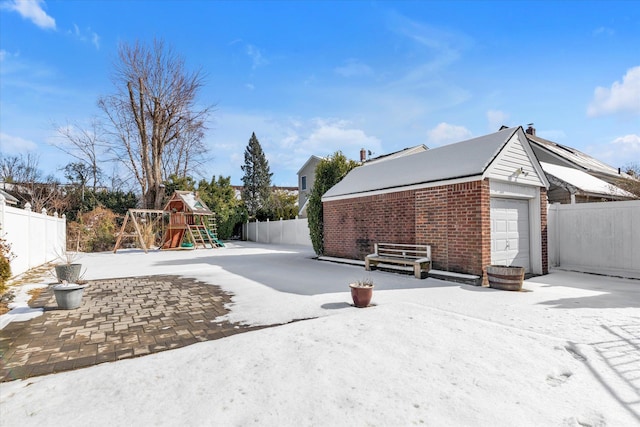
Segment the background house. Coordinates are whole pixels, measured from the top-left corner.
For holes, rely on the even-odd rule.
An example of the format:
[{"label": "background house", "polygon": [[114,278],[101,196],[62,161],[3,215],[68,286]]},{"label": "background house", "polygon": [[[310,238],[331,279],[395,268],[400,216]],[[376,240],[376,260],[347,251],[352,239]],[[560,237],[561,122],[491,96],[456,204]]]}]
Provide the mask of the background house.
[{"label": "background house", "polygon": [[578,169],[545,162],[540,162],[543,169],[550,184],[548,195],[549,203],[557,203],[568,204],[594,202],[630,200],[638,198],[630,193],[610,183]]},{"label": "background house", "polygon": [[[298,216],[306,219],[307,215],[306,209],[311,190],[315,182],[315,170],[317,166],[323,158],[312,155],[305,163],[298,172],[298,176],[299,212]],[[391,153],[370,158],[371,153],[363,148],[360,152],[360,164],[369,164],[389,160],[426,151],[428,148],[424,143],[416,146],[402,149]]]},{"label": "background house", "polygon": [[518,265],[535,274],[547,274],[546,210],[548,181],[521,127],[504,129],[489,135],[381,162],[367,163],[353,170],[323,196],[325,255],[361,259],[373,251],[376,242],[429,244],[432,248],[433,268],[482,276],[484,267],[490,264]]},{"label": "background house", "polygon": [[307,214],[306,210],[307,206],[307,201],[310,195],[311,190],[315,181],[315,169],[322,159],[323,158],[313,155],[312,155],[299,170],[297,174],[298,176],[298,201],[299,211],[298,216],[301,218],[306,218]]},{"label": "background house", "polygon": [[0,196],[2,196],[5,203],[9,206],[17,206],[18,202],[18,199],[5,191],[1,189],[0,190]]},{"label": "background house", "polygon": [[574,148],[538,137],[533,126],[529,125],[525,132],[528,140],[536,156],[540,162],[550,183],[548,194],[549,203],[574,203],[629,200],[638,198],[617,186],[625,180],[635,179],[620,170],[606,164]]}]

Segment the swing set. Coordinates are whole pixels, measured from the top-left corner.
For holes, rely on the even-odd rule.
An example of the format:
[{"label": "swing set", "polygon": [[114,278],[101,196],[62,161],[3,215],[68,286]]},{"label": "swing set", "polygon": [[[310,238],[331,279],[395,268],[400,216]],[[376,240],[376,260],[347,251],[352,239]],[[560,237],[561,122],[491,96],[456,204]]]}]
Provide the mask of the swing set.
[{"label": "swing set", "polygon": [[164,250],[194,249],[199,247],[206,248],[224,247],[224,243],[217,238],[216,229],[215,215],[197,195],[188,191],[176,191],[163,210],[139,209],[129,209],[117,238],[114,248],[115,254],[125,239],[136,239],[141,248],[147,253],[150,248],[154,246]]}]

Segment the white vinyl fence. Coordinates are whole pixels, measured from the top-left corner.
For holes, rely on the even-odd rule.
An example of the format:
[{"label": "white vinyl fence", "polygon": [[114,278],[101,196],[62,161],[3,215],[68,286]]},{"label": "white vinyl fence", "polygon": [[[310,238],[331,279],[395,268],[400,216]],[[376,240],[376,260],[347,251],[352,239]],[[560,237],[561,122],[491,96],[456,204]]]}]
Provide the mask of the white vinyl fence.
[{"label": "white vinyl fence", "polygon": [[548,215],[548,240],[549,266],[585,272],[619,275],[625,277],[640,278],[640,201],[623,201],[619,202],[585,203],[581,204],[554,204],[549,206]]},{"label": "white vinyl fence", "polygon": [[260,222],[248,222],[243,225],[243,236],[246,240],[263,243],[280,244],[287,244],[312,246],[308,225],[307,218],[296,218],[298,219]]},{"label": "white vinyl fence", "polygon": [[48,216],[44,208],[41,213],[32,212],[28,203],[26,209],[20,209],[12,207],[6,205],[4,197],[0,194],[0,231],[5,239],[11,246],[11,252],[16,256],[11,262],[12,275],[16,276],[32,268],[53,260],[66,251],[66,217],[59,218],[57,213]]}]

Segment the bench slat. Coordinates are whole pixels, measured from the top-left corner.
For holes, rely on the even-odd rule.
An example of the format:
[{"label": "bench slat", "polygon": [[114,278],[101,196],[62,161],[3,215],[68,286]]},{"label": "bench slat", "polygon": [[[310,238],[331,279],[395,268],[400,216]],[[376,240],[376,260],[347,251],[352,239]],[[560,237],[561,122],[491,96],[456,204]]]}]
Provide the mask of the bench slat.
[{"label": "bench slat", "polygon": [[422,278],[422,272],[423,264],[427,264],[427,269],[430,269],[431,257],[431,250],[430,245],[418,244],[405,244],[375,243],[375,253],[365,256],[365,267],[367,271],[381,263],[389,263],[413,266],[416,277]]}]

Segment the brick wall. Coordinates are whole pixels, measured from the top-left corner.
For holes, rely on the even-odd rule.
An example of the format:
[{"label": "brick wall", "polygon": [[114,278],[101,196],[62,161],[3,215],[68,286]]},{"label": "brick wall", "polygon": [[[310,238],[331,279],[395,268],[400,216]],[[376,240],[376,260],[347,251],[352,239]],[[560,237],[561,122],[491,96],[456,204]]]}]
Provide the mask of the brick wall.
[{"label": "brick wall", "polygon": [[324,242],[326,255],[356,259],[363,259],[367,254],[372,253],[376,242],[429,244],[432,248],[433,268],[472,274],[482,274],[482,266],[490,264],[490,220],[489,216],[490,202],[489,184],[486,180],[411,191],[407,191],[328,202],[324,203]]},{"label": "brick wall", "polygon": [[416,243],[430,244],[432,248],[433,268],[449,271],[481,275],[484,266],[490,263],[490,196],[488,180],[484,180],[425,189],[416,191]]},{"label": "brick wall", "polygon": [[[430,244],[432,251],[432,268],[443,270],[484,276],[484,268],[491,263],[490,187],[488,180],[484,180],[424,189],[334,201],[324,203],[324,235],[325,255],[355,259],[361,259],[373,252],[375,242]],[[547,230],[546,191],[541,189],[541,200],[543,273],[548,273],[547,252]]]},{"label": "brick wall", "polygon": [[373,252],[375,243],[381,242],[396,243],[415,243],[415,191],[401,191],[393,193],[327,202],[323,203],[324,238],[325,255],[355,259],[363,259],[368,254]]}]

